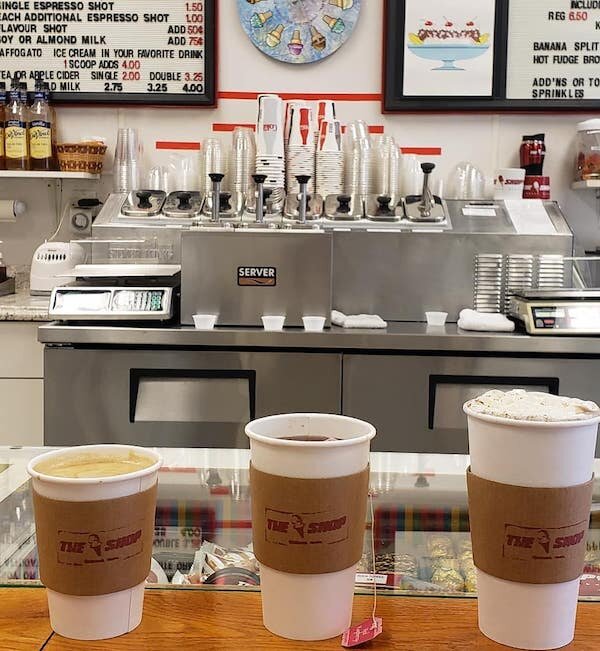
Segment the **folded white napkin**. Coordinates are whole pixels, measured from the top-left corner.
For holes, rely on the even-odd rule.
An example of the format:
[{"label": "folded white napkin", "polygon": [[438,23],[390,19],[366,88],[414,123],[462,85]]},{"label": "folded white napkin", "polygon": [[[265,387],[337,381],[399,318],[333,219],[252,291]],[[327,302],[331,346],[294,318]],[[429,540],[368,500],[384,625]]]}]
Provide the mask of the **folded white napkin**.
[{"label": "folded white napkin", "polygon": [[469,309],[463,309],[460,313],[457,326],[462,330],[501,332],[512,332],[515,328],[515,324],[504,315],[497,313],[484,313]]},{"label": "folded white napkin", "polygon": [[332,310],[331,319],[333,324],[344,328],[367,329],[383,329],[387,328],[387,324],[380,316],[367,314],[353,315],[348,316],[336,310]]}]

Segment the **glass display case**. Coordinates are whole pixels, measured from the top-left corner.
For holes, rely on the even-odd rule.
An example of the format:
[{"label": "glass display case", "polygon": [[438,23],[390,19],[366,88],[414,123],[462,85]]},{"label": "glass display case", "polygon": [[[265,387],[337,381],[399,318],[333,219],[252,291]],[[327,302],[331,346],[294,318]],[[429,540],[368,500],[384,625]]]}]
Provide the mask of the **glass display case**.
[{"label": "glass display case", "polygon": [[[371,493],[373,517],[366,523],[364,552],[356,577],[357,592],[371,592],[373,582],[388,594],[430,596],[476,596],[476,581],[470,541],[465,472],[469,462],[468,456],[373,453],[371,459]],[[175,586],[260,590],[260,571],[253,555],[248,478],[249,450],[160,449],[166,462],[160,472],[152,567],[148,580],[150,587]],[[0,582],[2,586],[39,585],[34,522],[29,480],[26,470],[27,462],[44,449],[0,447]],[[591,512],[585,571],[581,581],[581,599],[600,600],[600,513],[600,483],[597,478],[594,487],[594,505]],[[600,463],[597,459],[595,471],[598,478]],[[373,540],[375,551],[374,564],[371,549]]]}]

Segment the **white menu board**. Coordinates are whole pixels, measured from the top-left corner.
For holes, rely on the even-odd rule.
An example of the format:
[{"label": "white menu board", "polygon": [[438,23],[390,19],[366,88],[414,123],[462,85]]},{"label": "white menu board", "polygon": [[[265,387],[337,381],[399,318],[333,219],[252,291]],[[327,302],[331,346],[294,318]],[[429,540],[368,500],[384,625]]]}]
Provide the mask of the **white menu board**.
[{"label": "white menu board", "polygon": [[506,99],[511,100],[534,100],[544,102],[563,101],[575,103],[582,100],[600,100],[600,0],[510,0],[509,8],[507,78]]},{"label": "white menu board", "polygon": [[49,84],[56,101],[193,104],[215,105],[215,37],[216,27],[215,0],[101,0],[0,0],[0,81],[5,81],[8,87],[12,76],[17,73],[25,77],[31,90],[35,76],[39,71]]}]

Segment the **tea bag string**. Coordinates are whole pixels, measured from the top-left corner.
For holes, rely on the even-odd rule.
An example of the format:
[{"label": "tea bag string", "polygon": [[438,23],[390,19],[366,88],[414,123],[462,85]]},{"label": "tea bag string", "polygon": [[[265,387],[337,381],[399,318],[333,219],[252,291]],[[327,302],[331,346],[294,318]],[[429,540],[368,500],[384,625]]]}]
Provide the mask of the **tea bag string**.
[{"label": "tea bag string", "polygon": [[368,494],[369,499],[371,522],[371,543],[372,565],[373,589],[373,600],[372,617],[373,625],[376,626],[377,591],[376,570],[374,531],[375,521],[374,523],[374,518],[373,495],[371,489]]}]

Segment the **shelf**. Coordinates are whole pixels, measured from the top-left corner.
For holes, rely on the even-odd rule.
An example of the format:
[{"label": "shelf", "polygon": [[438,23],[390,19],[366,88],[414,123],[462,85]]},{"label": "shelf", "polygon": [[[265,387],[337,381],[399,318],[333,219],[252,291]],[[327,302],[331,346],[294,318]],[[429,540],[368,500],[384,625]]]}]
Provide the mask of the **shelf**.
[{"label": "shelf", "polygon": [[571,186],[572,190],[580,190],[593,189],[600,190],[600,180],[587,180],[585,181],[581,181],[573,182]]},{"label": "shelf", "polygon": [[83,179],[98,180],[101,176],[98,174],[93,174],[82,172],[41,171],[4,170],[0,170],[0,178],[43,179]]}]

